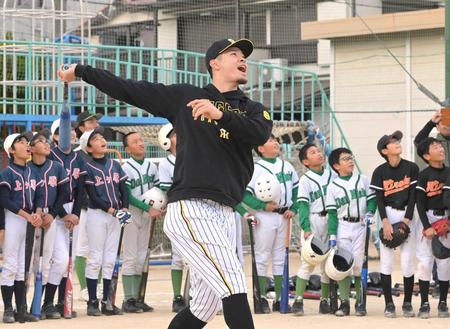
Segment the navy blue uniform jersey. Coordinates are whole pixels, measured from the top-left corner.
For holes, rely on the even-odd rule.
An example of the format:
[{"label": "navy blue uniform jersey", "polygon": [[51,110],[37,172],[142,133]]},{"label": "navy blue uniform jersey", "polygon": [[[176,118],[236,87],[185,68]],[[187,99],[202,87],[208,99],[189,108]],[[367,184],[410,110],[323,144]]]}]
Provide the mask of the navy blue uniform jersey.
[{"label": "navy blue uniform jersey", "polygon": [[24,166],[18,165],[11,162],[8,167],[3,170],[0,174],[0,207],[7,209],[16,214],[21,210],[31,213],[35,210],[35,199],[40,197],[41,190],[39,188],[41,179],[31,168],[28,164]]},{"label": "navy blue uniform jersey", "polygon": [[[92,186],[96,192],[93,197],[90,192],[89,208],[105,210],[106,206],[116,209],[120,209],[124,207],[129,207],[123,201],[127,193],[121,190],[120,185],[124,185],[127,178],[127,176],[118,162],[107,158],[100,159],[95,159],[92,161],[86,163],[86,171],[87,171],[85,183],[88,188],[88,191],[92,191]],[[96,203],[97,198],[101,200],[100,204]],[[126,203],[128,203],[128,198],[126,198]]]},{"label": "navy blue uniform jersey", "polygon": [[36,207],[47,208],[49,213],[55,217],[59,212],[62,205],[68,198],[68,193],[65,193],[65,185],[67,185],[69,181],[69,177],[64,168],[60,163],[47,159],[42,165],[38,165],[32,162],[31,161],[30,166],[35,173],[41,178],[41,186],[42,192],[40,200],[40,204],[36,204]]}]

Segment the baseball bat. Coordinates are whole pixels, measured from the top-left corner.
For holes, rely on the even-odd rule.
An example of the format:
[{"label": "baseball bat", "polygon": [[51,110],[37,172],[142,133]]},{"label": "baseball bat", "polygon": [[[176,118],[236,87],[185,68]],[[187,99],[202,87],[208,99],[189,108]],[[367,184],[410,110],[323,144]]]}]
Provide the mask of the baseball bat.
[{"label": "baseball bat", "polygon": [[[62,110],[60,115],[59,136],[58,148],[64,153],[68,154],[71,150],[71,120],[70,111],[68,105],[68,85],[65,81],[63,88],[63,103]],[[68,69],[68,65],[63,65],[62,70]]]},{"label": "baseball bat", "polygon": [[261,298],[261,291],[260,291],[258,275],[257,270],[255,257],[254,240],[253,230],[252,219],[247,220],[249,226],[250,244],[251,248],[252,268],[252,278],[253,294],[253,298],[254,314],[264,314],[263,310]]},{"label": "baseball bat", "polygon": [[280,308],[280,313],[284,314],[289,312],[289,255],[290,235],[290,231],[291,223],[288,219],[285,241],[285,255],[283,272],[282,285],[281,295]]},{"label": "baseball bat", "polygon": [[359,302],[363,307],[364,310],[366,310],[367,296],[367,292],[368,270],[368,251],[370,235],[370,227],[368,223],[367,222],[365,223],[366,229],[365,245],[364,254],[364,259],[361,272],[361,289],[362,289]]},{"label": "baseball bat", "polygon": [[72,228],[69,232],[69,256],[67,274],[67,278],[65,287],[64,306],[63,316],[67,319],[71,319],[72,318],[73,306],[73,296],[72,273],[73,269],[72,260],[72,256],[73,234],[73,230]]},{"label": "baseball bat", "polygon": [[27,303],[26,298],[29,285],[30,271],[31,265],[31,261],[33,257],[34,241],[35,228],[32,224],[28,222],[26,230],[25,247],[25,264],[24,283],[25,287],[24,292],[22,298],[21,309],[17,310],[18,315],[18,319],[20,323],[25,323],[25,315],[27,311]]},{"label": "baseball bat", "polygon": [[184,287],[183,293],[183,297],[185,301],[187,307],[189,307],[190,303],[190,293],[189,295],[190,289],[190,271],[188,266],[187,268]]},{"label": "baseball bat", "polygon": [[39,253],[39,261],[35,282],[35,287],[33,299],[31,312],[35,317],[40,318],[41,314],[42,291],[42,268],[43,256],[44,234],[44,230],[45,229],[41,228],[41,235]]},{"label": "baseball bat", "polygon": [[120,151],[116,149],[112,149],[111,148],[107,149],[108,154],[109,153],[113,153],[121,165],[123,164],[123,160],[122,155]]},{"label": "baseball bat", "polygon": [[115,302],[118,283],[119,272],[120,262],[120,255],[122,242],[123,238],[124,226],[121,227],[119,242],[116,258],[116,259],[112,275],[110,289],[108,295],[106,306],[107,311],[108,310],[113,310],[113,306],[115,306]]},{"label": "baseball bat", "polygon": [[320,293],[316,292],[310,292],[306,291],[303,296],[304,300],[305,299],[320,300],[321,296]]},{"label": "baseball bat", "polygon": [[149,265],[149,261],[151,249],[151,245],[153,240],[153,236],[155,225],[155,218],[151,218],[150,221],[150,233],[146,255],[141,275],[138,298],[137,297],[137,302],[142,303],[144,303],[145,296],[148,277]]}]

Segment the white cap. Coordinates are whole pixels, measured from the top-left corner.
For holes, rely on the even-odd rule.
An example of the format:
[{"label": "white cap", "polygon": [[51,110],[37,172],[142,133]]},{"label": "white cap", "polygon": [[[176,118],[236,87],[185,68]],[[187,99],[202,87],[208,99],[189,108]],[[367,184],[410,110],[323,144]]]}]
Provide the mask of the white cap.
[{"label": "white cap", "polygon": [[59,128],[60,124],[60,119],[58,119],[54,121],[51,126],[50,131],[51,129],[51,134],[54,135],[56,130]]},{"label": "white cap", "polygon": [[15,141],[21,137],[25,137],[28,141],[32,136],[33,135],[29,132],[24,132],[26,133],[15,133],[7,136],[4,141],[3,146],[4,144],[4,149],[10,159],[10,150]]},{"label": "white cap", "polygon": [[102,127],[97,127],[97,128],[92,130],[86,131],[80,136],[79,141],[79,147],[82,151],[86,153],[86,148],[88,143],[91,136],[94,132],[102,134],[104,130]]}]

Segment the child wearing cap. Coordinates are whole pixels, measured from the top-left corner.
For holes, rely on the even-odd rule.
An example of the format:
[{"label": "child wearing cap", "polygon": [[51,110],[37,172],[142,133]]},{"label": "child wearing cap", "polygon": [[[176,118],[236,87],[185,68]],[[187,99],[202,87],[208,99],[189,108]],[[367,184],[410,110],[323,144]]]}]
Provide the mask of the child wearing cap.
[{"label": "child wearing cap", "polygon": [[[401,142],[403,135],[400,131],[396,131],[392,134],[382,136],[377,143],[377,150],[385,161],[374,170],[370,187],[376,191],[377,205],[383,227],[383,234],[386,239],[391,240],[393,231],[392,224],[402,222],[410,227],[411,232],[415,232],[413,218],[415,203],[415,190],[419,169],[416,164],[401,158],[402,149]],[[414,282],[414,267],[415,241],[414,234],[411,234],[407,240],[400,245],[401,267],[403,273],[404,295],[402,310],[404,317],[414,317],[414,312],[411,304]],[[391,275],[393,270],[395,250],[381,244],[380,249],[380,265],[381,281],[385,302],[384,316],[389,317],[395,317],[396,313],[391,291],[392,283]]]},{"label": "child wearing cap", "polygon": [[16,320],[12,303],[13,292],[15,294],[16,308],[17,313],[16,318],[19,322],[35,322],[36,318],[27,312],[25,274],[29,267],[34,238],[34,227],[41,227],[42,221],[41,215],[35,212],[35,204],[39,195],[38,184],[41,178],[33,172],[27,162],[31,154],[29,144],[30,134],[20,134],[16,133],[5,137],[4,148],[10,160],[8,167],[0,173],[0,207],[5,208],[5,239],[3,247],[3,268],[1,276],[1,290],[4,306],[3,323],[12,323]]},{"label": "child wearing cap", "polygon": [[95,114],[88,111],[85,111],[80,113],[77,117],[77,126],[76,130],[77,136],[79,139],[83,133],[86,132],[91,131],[99,127],[99,125],[98,121],[102,118],[103,114]]}]

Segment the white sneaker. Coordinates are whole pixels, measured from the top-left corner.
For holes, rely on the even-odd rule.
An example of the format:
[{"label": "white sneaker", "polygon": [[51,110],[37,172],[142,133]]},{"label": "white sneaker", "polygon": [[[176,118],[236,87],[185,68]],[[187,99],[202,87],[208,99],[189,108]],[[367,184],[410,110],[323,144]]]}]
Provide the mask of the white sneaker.
[{"label": "white sneaker", "polygon": [[79,298],[77,298],[81,301],[85,301],[85,302],[89,301],[88,291],[87,288],[80,290]]}]

